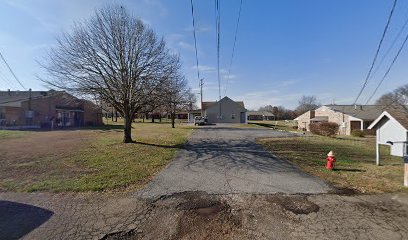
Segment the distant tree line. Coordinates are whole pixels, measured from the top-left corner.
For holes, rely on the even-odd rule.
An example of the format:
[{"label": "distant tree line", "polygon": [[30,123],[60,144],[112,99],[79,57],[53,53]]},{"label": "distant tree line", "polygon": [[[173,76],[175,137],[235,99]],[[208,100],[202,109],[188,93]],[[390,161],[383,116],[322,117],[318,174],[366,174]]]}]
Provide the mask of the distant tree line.
[{"label": "distant tree line", "polygon": [[261,111],[265,111],[270,112],[275,115],[275,119],[278,120],[292,119],[296,117],[295,115],[295,111],[288,109],[282,106],[277,106],[267,105],[263,107],[261,107],[257,110]]},{"label": "distant tree line", "polygon": [[380,97],[376,102],[376,104],[386,106],[384,107],[401,106],[407,106],[408,104],[408,84],[401,86],[396,89],[393,91],[385,94]]},{"label": "distant tree line", "polygon": [[275,115],[276,120],[291,120],[304,113],[311,110],[315,110],[316,108],[320,107],[320,103],[317,102],[317,98],[314,96],[302,96],[298,101],[298,105],[295,110],[288,109],[283,106],[277,106],[267,105],[259,108],[258,110],[261,111],[265,111],[270,112]]}]

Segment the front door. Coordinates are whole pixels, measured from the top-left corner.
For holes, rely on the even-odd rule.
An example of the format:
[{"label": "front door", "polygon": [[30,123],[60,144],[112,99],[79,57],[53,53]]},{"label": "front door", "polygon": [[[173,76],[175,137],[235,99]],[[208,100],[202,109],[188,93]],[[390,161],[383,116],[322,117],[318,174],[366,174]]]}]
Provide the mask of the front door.
[{"label": "front door", "polygon": [[241,112],[240,115],[240,123],[245,123],[246,121],[246,112]]},{"label": "front door", "polygon": [[361,122],[359,121],[351,121],[350,123],[350,127],[351,131],[356,130],[361,130]]}]

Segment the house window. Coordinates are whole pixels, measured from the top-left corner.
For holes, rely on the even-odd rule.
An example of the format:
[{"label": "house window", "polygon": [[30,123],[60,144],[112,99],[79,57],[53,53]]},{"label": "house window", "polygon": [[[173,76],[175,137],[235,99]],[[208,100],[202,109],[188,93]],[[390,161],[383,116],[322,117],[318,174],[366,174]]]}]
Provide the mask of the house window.
[{"label": "house window", "polygon": [[231,117],[231,119],[235,119],[235,114],[232,114]]}]

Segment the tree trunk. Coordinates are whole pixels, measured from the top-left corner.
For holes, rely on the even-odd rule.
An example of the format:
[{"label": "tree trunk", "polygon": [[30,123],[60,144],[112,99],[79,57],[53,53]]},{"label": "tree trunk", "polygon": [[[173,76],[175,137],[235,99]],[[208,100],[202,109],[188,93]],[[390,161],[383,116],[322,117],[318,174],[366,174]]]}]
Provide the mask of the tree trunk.
[{"label": "tree trunk", "polygon": [[119,112],[115,111],[115,122],[119,121],[118,120],[118,113]]},{"label": "tree trunk", "polygon": [[175,128],[175,113],[173,113],[171,114],[172,128]]},{"label": "tree trunk", "polygon": [[142,118],[143,124],[145,121],[145,114],[143,113]]},{"label": "tree trunk", "polygon": [[151,118],[151,122],[154,123],[154,115],[152,113]]},{"label": "tree trunk", "polygon": [[130,114],[125,114],[124,119],[124,137],[123,142],[126,143],[131,143],[132,141],[131,133],[132,125],[132,117],[128,115]]}]

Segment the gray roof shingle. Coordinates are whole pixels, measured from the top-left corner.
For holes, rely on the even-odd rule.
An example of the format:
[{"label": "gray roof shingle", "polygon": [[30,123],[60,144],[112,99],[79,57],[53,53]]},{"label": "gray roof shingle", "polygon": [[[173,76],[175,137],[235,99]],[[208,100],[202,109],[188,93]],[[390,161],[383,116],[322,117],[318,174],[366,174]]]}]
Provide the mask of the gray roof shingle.
[{"label": "gray roof shingle", "polygon": [[348,115],[367,121],[372,121],[376,119],[384,110],[384,106],[380,105],[356,105],[358,106],[350,105],[324,105],[334,111],[341,112]]},{"label": "gray roof shingle", "polygon": [[[26,101],[28,100],[30,96],[30,92],[28,91],[0,91],[0,106],[20,107],[21,106],[21,102]],[[51,91],[31,91],[31,98],[34,99],[49,96],[56,93],[62,93],[59,91],[49,90]]]},{"label": "gray roof shingle", "polygon": [[384,110],[386,111],[400,123],[404,128],[408,130],[408,106],[394,106],[386,109]]},{"label": "gray roof shingle", "polygon": [[[206,102],[202,102],[202,106],[203,110],[206,110],[207,109],[216,103],[218,102],[216,101],[208,101]],[[233,101],[238,104],[243,108],[245,108],[244,102],[242,101]],[[221,98],[221,102],[224,98],[228,98],[229,99],[228,97],[224,97],[222,100]]]}]

